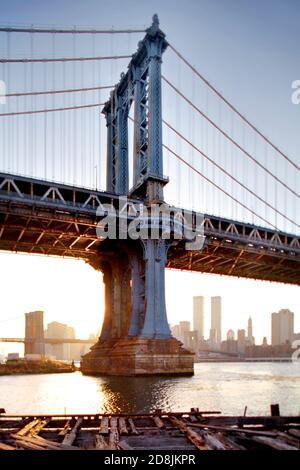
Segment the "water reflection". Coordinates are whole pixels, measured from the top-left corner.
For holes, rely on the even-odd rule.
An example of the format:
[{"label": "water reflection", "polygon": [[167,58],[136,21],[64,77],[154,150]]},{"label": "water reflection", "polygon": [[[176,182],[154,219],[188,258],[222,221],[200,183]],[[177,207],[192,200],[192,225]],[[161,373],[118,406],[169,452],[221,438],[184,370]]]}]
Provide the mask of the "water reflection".
[{"label": "water reflection", "polygon": [[8,376],[0,377],[0,407],[4,407],[7,413],[88,413],[111,412],[147,412],[160,408],[166,411],[172,410],[185,411],[193,407],[198,407],[203,410],[219,410],[226,414],[242,414],[246,404],[249,414],[268,414],[270,403],[280,403],[282,414],[298,414],[300,410],[300,364],[268,363],[259,364],[245,363],[195,364],[195,375],[191,377],[142,377],[138,378],[112,377],[98,377],[84,376],[79,372],[68,374],[55,374]]},{"label": "water reflection", "polygon": [[133,377],[129,378],[119,377],[113,377],[105,379],[105,383],[100,384],[100,389],[104,396],[104,400],[103,405],[106,412],[148,412],[156,409],[162,407],[166,410],[168,406],[168,398],[174,385],[174,381],[168,377]]}]

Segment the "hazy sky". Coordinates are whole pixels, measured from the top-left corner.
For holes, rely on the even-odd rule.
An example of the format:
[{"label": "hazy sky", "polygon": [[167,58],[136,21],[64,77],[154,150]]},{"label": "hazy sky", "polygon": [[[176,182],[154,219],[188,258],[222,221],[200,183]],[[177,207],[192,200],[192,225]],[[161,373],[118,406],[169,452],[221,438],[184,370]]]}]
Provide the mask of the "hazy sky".
[{"label": "hazy sky", "polygon": [[[300,13],[300,2],[296,0],[196,0],[158,1],[130,0],[116,1],[89,0],[83,1],[55,0],[51,2],[10,0],[1,4],[1,23],[65,26],[128,27],[148,27],[154,12],[159,14],[161,28],[166,32],[168,40],[182,52],[207,78],[275,143],[299,163],[300,135],[300,107],[291,103],[291,82],[300,78],[300,64],[298,48],[300,37],[299,21]],[[31,310],[44,309],[46,321],[58,320],[75,326],[78,337],[85,337],[99,328],[103,313],[103,287],[100,274],[80,261],[6,254],[0,254],[0,287],[1,291],[0,336],[22,336],[24,327],[23,312]],[[192,319],[192,295],[223,295],[223,336],[229,327],[235,329],[246,327],[248,315],[253,317],[254,333],[259,343],[265,335],[270,339],[270,312],[288,307],[295,312],[295,329],[300,331],[300,314],[299,287],[235,279],[210,275],[192,274],[170,271],[167,275],[167,301],[169,322],[173,324],[181,319]],[[135,50],[139,37],[134,35],[127,44]],[[181,81],[183,72],[177,68],[174,72],[174,80]],[[172,72],[172,61],[166,62],[168,77]],[[206,328],[209,329],[209,306],[207,302]],[[280,160],[276,167],[277,175],[282,172]],[[111,70],[111,76],[120,73],[117,67]],[[1,169],[5,156],[2,151],[0,155]],[[299,217],[298,205],[294,210],[295,217]],[[17,346],[11,346],[9,350],[16,350]],[[106,164],[103,158],[99,165]]]}]

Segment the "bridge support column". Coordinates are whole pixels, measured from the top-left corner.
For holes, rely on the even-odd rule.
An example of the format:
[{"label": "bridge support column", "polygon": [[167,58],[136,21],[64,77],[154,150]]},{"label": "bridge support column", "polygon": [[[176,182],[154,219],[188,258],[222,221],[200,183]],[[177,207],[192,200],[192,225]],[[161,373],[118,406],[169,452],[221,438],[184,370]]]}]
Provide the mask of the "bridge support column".
[{"label": "bridge support column", "polygon": [[105,253],[105,262],[100,266],[104,273],[105,293],[105,315],[101,335],[98,341],[86,355],[82,357],[81,368],[83,373],[97,375],[122,375],[127,376],[150,375],[193,375],[193,353],[184,349],[179,341],[171,336],[167,320],[165,301],[164,276],[166,257],[168,246],[166,240],[146,240],[141,243],[136,241],[136,246],[122,246],[122,255],[118,258],[112,254]]}]

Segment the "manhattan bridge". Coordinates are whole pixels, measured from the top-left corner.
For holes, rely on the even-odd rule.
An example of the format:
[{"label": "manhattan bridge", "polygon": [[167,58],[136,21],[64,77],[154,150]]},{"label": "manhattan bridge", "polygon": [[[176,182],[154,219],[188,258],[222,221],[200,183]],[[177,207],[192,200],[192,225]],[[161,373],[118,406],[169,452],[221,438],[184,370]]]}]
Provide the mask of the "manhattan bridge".
[{"label": "manhattan bridge", "polygon": [[[299,199],[300,165],[276,145],[185,58],[166,37],[155,14],[148,29],[108,30],[74,28],[0,27],[0,76],[7,88],[1,97],[0,114],[0,250],[83,259],[102,273],[105,287],[105,314],[100,339],[82,359],[82,372],[92,374],[133,375],[193,373],[193,356],[170,334],[165,303],[165,268],[295,284],[300,285],[300,230]],[[164,203],[189,211],[193,228],[201,213],[201,245],[187,248],[193,239],[173,236],[179,226],[172,222],[167,237],[159,217],[157,237],[131,239],[120,236],[113,239],[98,236],[97,228],[105,219],[107,205],[114,209],[118,226],[126,217],[127,223],[139,215],[139,208]],[[158,222],[149,215],[145,229],[151,231]]]}]

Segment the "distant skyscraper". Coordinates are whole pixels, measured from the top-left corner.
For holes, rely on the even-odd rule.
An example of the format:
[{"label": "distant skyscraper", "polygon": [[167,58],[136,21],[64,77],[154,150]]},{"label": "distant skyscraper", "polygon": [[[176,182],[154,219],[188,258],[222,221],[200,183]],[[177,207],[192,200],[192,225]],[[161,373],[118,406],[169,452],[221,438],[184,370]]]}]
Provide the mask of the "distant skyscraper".
[{"label": "distant skyscraper", "polygon": [[179,336],[181,341],[184,342],[185,334],[185,333],[190,331],[191,330],[190,326],[190,322],[188,321],[180,321],[179,324]]},{"label": "distant skyscraper", "polygon": [[246,338],[246,334],[245,329],[240,329],[242,330],[238,330],[237,335],[237,340],[242,343],[245,343]]},{"label": "distant skyscraper", "polygon": [[248,345],[254,345],[255,341],[254,339],[253,332],[252,318],[250,316],[248,320],[247,335],[247,341]]},{"label": "distant skyscraper", "polygon": [[193,327],[194,331],[197,331],[199,340],[202,340],[204,337],[204,297],[202,296],[197,296],[193,298]]},{"label": "distant skyscraper", "polygon": [[222,338],[221,331],[221,297],[219,296],[214,296],[216,297],[211,297],[211,330],[215,330],[214,336],[215,335],[216,344],[219,345],[221,344],[221,336]]},{"label": "distant skyscraper", "polygon": [[248,338],[251,338],[253,336],[253,332],[252,319],[253,318],[249,317],[248,322],[248,326],[247,330]]},{"label": "distant skyscraper", "polygon": [[289,342],[293,342],[294,328],[294,313],[287,309],[283,309],[276,313],[272,313],[271,318],[272,345],[273,346],[277,345],[284,344],[288,341]]},{"label": "distant skyscraper", "polygon": [[235,334],[233,330],[231,328],[229,331],[228,329],[227,336],[227,341],[231,341],[235,340]]},{"label": "distant skyscraper", "polygon": [[180,329],[178,324],[177,324],[173,326],[172,325],[171,330],[172,336],[178,339],[180,339]]},{"label": "distant skyscraper", "polygon": [[[45,338],[64,339],[75,339],[75,333],[74,328],[64,324],[54,321],[47,325],[47,329],[45,331]],[[72,360],[72,346],[76,346],[69,343],[63,344],[52,344],[54,345],[46,344],[46,350],[47,354],[53,356],[57,359],[62,360]]]},{"label": "distant skyscraper", "polygon": [[243,353],[245,352],[246,344],[246,333],[245,329],[239,329],[237,333],[237,343],[238,351],[239,353]]}]

